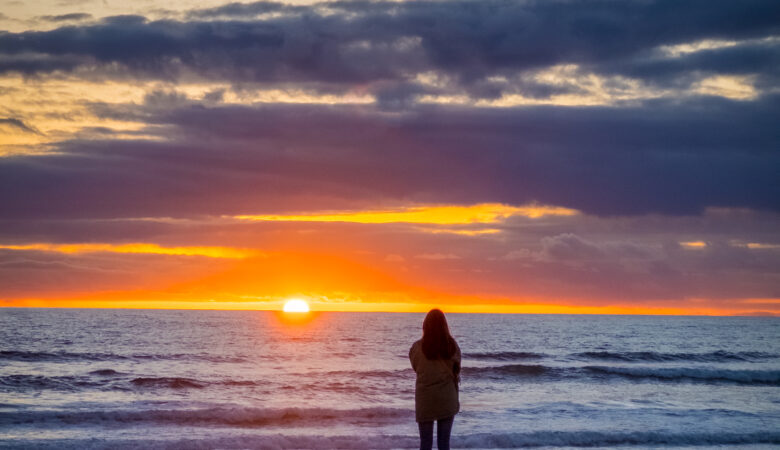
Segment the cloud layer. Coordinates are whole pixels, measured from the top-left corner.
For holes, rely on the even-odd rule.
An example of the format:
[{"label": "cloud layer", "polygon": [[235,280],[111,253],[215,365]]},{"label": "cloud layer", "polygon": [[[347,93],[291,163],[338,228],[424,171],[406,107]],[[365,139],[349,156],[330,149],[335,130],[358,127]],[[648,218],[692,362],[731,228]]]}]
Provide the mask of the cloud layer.
[{"label": "cloud layer", "polygon": [[[727,311],[774,310],[779,297],[780,153],[780,4],[772,1],[466,1],[275,3],[229,3],[195,9],[121,11],[107,15],[98,7],[0,18],[0,23],[29,23],[29,29],[0,32],[0,276],[0,299],[55,295],[57,282],[80,294],[142,287],[161,295],[243,298],[270,295],[251,279],[256,274],[278,290],[327,296],[392,298],[502,301],[696,308]],[[273,255],[266,261],[235,256],[230,249]],[[191,259],[217,250],[235,257]],[[340,292],[337,285],[356,276],[365,277]],[[118,252],[143,242],[148,252]],[[311,260],[302,276],[294,264]],[[87,249],[70,255],[58,249]]]},{"label": "cloud layer", "polygon": [[[232,4],[210,9],[194,10],[177,19],[151,20],[139,15],[112,16],[82,25],[0,35],[0,71],[36,74],[64,71],[106,77],[136,77],[169,81],[189,77],[236,82],[302,83],[321,90],[346,90],[361,84],[383,99],[441,92],[464,91],[472,98],[494,98],[517,91],[532,97],[577,90],[577,86],[553,86],[527,76],[536,70],[567,64],[579,66],[585,73],[620,75],[654,85],[688,85],[708,74],[755,74],[763,86],[776,85],[778,70],[778,42],[760,40],[778,36],[780,7],[772,1],[717,2],[695,1],[614,2],[606,1],[565,2],[466,1],[362,2],[326,2],[303,7],[276,3]],[[666,46],[694,43],[704,40],[734,42],[740,45],[709,48],[672,57],[659,50]],[[419,76],[432,73],[441,79],[443,87],[419,82]],[[46,20],[66,20],[89,16],[73,13]]]},{"label": "cloud layer", "polygon": [[496,202],[517,205],[535,202],[566,207],[597,215],[698,214],[708,207],[747,208],[778,211],[780,194],[776,175],[780,169],[780,133],[771,120],[780,115],[777,97],[769,96],[749,103],[708,97],[689,102],[657,101],[633,107],[532,107],[508,109],[488,109],[436,106],[420,107],[398,116],[370,108],[303,105],[207,106],[197,104],[158,109],[140,106],[128,112],[159,128],[162,141],[90,139],[60,142],[56,154],[11,157],[0,160],[0,188],[11,194],[0,207],[5,217],[106,216],[138,217],[171,215],[272,213],[281,209],[288,211],[342,209],[350,203],[361,205],[379,201],[389,204],[411,200],[424,203],[467,204]]}]

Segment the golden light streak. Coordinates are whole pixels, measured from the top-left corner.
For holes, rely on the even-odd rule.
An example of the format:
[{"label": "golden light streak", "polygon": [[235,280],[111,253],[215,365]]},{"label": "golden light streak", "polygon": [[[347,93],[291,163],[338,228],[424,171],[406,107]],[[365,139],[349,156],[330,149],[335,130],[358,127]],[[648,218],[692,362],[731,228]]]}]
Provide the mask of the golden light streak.
[{"label": "golden light streak", "polygon": [[749,39],[738,41],[714,39],[709,39],[681,44],[662,46],[657,48],[666,56],[675,58],[692,53],[709,50],[714,50],[752,44],[771,44],[779,41],[780,37],[774,36],[756,39]]},{"label": "golden light streak", "polygon": [[745,299],[740,301],[740,303],[751,304],[776,304],[780,305],[780,299],[776,298],[752,298],[750,299]]},{"label": "golden light streak", "polygon": [[754,242],[747,242],[739,240],[731,240],[728,244],[734,247],[746,248],[754,250],[771,250],[780,249],[780,244],[774,244]]},{"label": "golden light streak", "polygon": [[747,243],[746,246],[750,249],[780,249],[780,245],[776,244],[772,244],[758,243],[750,242],[752,243]]},{"label": "golden light streak", "polygon": [[[561,87],[567,89],[572,86],[577,86],[578,93],[557,94],[542,98],[527,96],[521,91],[507,91],[498,99],[474,99],[465,92],[442,95],[428,94],[422,96],[417,100],[421,103],[461,105],[488,108],[508,108],[520,106],[546,105],[565,106],[586,106],[611,105],[623,102],[664,97],[678,96],[682,94],[679,90],[663,89],[645,84],[639,80],[617,75],[607,76],[590,72],[575,64],[560,64],[527,73],[527,78],[541,84]],[[417,77],[418,82],[436,88],[448,87],[454,90],[458,85],[448,84],[449,80],[445,73],[427,72]],[[506,77],[489,77],[498,82],[508,81]]]},{"label": "golden light streak", "polygon": [[[144,104],[149,108],[172,108],[198,102],[207,102],[207,95],[212,92],[223,91],[219,104],[252,105],[258,103],[341,104],[369,104],[375,101],[369,94],[347,93],[343,95],[322,94],[315,91],[292,87],[273,89],[261,86],[244,86],[241,91],[232,90],[230,84],[222,83],[196,82],[171,84],[154,81],[127,81],[106,79],[99,82],[89,78],[83,79],[76,75],[59,75],[28,77],[13,74],[0,77],[0,118],[7,117],[22,119],[26,125],[35,128],[37,132],[26,131],[0,122],[0,157],[21,154],[43,153],[49,151],[45,145],[72,138],[97,138],[159,140],[163,138],[142,119],[115,119],[108,115],[97,114],[91,105],[104,105],[108,107],[137,107]],[[155,100],[152,92],[161,92],[170,96]]]},{"label": "golden light streak", "polygon": [[493,228],[479,229],[474,230],[468,229],[452,229],[432,228],[418,227],[415,229],[426,233],[439,234],[453,234],[467,236],[477,236],[494,235],[499,233],[503,230]]},{"label": "golden light streak", "polygon": [[736,46],[740,44],[738,41],[732,41],[712,39],[707,39],[700,41],[674,45],[667,45],[658,47],[658,50],[667,56],[675,58],[688,54],[706,50],[722,49]]},{"label": "golden light streak", "polygon": [[[750,242],[747,243],[735,241],[732,241],[728,244],[735,247],[739,247],[746,248],[756,250],[769,250],[780,249],[780,244],[773,244]],[[689,249],[702,249],[708,247],[707,243],[703,241],[686,241],[678,243],[683,247]]]},{"label": "golden light streak", "polygon": [[5,133],[0,133],[0,157],[22,153],[40,153],[47,151],[44,145],[76,137],[88,137],[98,129],[111,133],[111,138],[152,139],[155,137],[141,133],[146,124],[138,121],[114,119],[97,115],[89,108],[91,104],[103,103],[110,99],[110,104],[129,104],[141,102],[145,93],[143,85],[108,81],[98,83],[73,77],[44,76],[40,77],[25,77],[18,75],[0,76],[0,116],[13,117],[24,121],[26,125],[37,129],[37,133],[16,133],[10,136]]},{"label": "golden light streak", "polygon": [[34,243],[19,245],[0,245],[0,249],[53,252],[67,254],[95,253],[102,252],[128,254],[153,254],[183,256],[201,256],[213,258],[240,259],[262,255],[257,250],[226,247],[198,246],[174,247],[164,247],[156,244],[146,243],[113,244],[101,243],[58,244],[44,243]]},{"label": "golden light streak", "polygon": [[750,76],[714,76],[702,80],[693,88],[698,94],[718,96],[737,100],[750,100],[758,97],[758,92],[754,86],[754,77]]},{"label": "golden light streak", "polygon": [[[522,206],[518,207],[494,203],[486,203],[468,206],[427,206],[413,207],[394,210],[360,211],[334,212],[322,214],[264,215],[240,215],[235,217],[242,220],[259,221],[308,222],[341,222],[371,224],[399,223],[443,225],[491,224],[499,223],[513,216],[520,216],[534,219],[546,216],[572,216],[580,213],[576,210],[561,207],[538,205]],[[455,232],[468,235],[480,234],[480,231],[464,230],[438,230],[442,232]]]}]

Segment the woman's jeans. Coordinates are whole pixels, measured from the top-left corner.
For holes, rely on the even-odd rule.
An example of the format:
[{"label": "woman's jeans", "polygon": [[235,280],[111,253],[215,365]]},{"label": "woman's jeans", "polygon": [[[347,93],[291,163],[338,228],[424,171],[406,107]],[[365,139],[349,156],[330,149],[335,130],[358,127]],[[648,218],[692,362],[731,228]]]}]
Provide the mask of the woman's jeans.
[{"label": "woman's jeans", "polygon": [[[454,416],[449,418],[443,419],[437,421],[437,446],[439,450],[449,450],[450,448],[449,441],[454,419]],[[419,431],[421,440],[420,449],[423,450],[428,450],[432,449],[433,439],[433,421],[429,421],[425,422],[418,422]]]}]

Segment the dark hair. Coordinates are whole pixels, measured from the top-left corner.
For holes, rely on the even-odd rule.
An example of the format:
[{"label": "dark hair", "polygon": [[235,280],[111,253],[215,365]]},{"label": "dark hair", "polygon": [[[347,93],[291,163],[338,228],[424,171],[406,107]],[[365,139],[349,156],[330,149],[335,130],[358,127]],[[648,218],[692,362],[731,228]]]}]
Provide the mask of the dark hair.
[{"label": "dark hair", "polygon": [[424,319],[423,326],[422,349],[427,359],[431,360],[440,358],[445,359],[451,358],[454,354],[457,348],[455,339],[450,334],[447,322],[443,312],[438,309],[431,309]]}]

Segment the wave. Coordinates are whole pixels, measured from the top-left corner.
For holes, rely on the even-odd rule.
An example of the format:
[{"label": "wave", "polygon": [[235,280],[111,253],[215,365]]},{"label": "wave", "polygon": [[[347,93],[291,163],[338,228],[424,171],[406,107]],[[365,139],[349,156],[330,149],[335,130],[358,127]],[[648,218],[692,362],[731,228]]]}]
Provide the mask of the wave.
[{"label": "wave", "polygon": [[717,351],[704,353],[670,353],[650,352],[646,351],[642,352],[623,352],[593,351],[576,353],[572,355],[574,358],[629,362],[667,362],[680,361],[703,362],[749,362],[776,358],[780,355],[762,352],[731,352],[721,350]]},{"label": "wave", "polygon": [[464,367],[461,374],[465,377],[473,376],[476,377],[495,377],[518,376],[531,377],[545,375],[550,375],[559,372],[559,369],[554,368],[541,365],[531,365],[512,364],[508,365],[481,367]]},{"label": "wave", "polygon": [[[592,366],[576,367],[554,367],[542,365],[507,364],[503,365],[480,367],[467,366],[462,369],[462,378],[466,384],[470,380],[489,380],[493,382],[511,382],[515,380],[538,380],[544,382],[553,382],[561,380],[619,378],[636,382],[650,382],[761,385],[780,386],[780,370],[734,369],[683,367]],[[83,375],[58,376],[28,375],[24,374],[0,376],[0,392],[15,392],[49,390],[66,391],[101,390],[184,390],[218,388],[250,389],[254,387],[269,388],[268,380],[216,379],[199,379],[183,377],[161,377],[145,376],[139,377],[109,369],[98,369]],[[328,381],[319,380],[322,373],[309,376],[303,375],[297,384],[274,385],[275,389],[338,392],[355,392],[371,388],[365,386],[359,387],[348,380],[374,378],[383,383],[397,383],[395,390],[413,386],[414,375],[410,368],[393,371],[348,371],[338,372],[343,378],[332,379],[334,372],[326,372],[332,378]]]},{"label": "wave", "polygon": [[603,377],[607,376],[624,378],[638,381],[647,380],[669,382],[730,383],[748,385],[780,385],[780,370],[749,370],[683,367],[679,368],[661,367],[591,366],[577,367],[553,367],[541,365],[532,365],[511,364],[498,366],[478,367],[464,367],[462,373],[463,379],[474,378],[482,378],[510,381],[515,378],[542,378],[546,381],[552,380],[589,377]]},{"label": "wave", "polygon": [[32,361],[36,362],[53,361],[87,360],[92,361],[104,361],[112,359],[121,359],[119,355],[115,355],[100,353],[90,353],[56,352],[19,351],[18,351],[10,350],[12,351],[0,351],[0,360],[23,361]]},{"label": "wave", "polygon": [[368,370],[358,371],[344,370],[320,372],[312,372],[306,375],[317,376],[326,376],[330,377],[337,376],[343,376],[365,378],[378,378],[382,379],[395,378],[405,378],[414,377],[414,373],[411,367],[398,370]]},{"label": "wave", "polygon": [[18,375],[9,375],[0,377],[0,392],[18,391],[27,389],[38,390],[64,390],[71,391],[82,390],[88,388],[100,387],[103,383],[92,380],[90,377],[82,376],[60,376],[50,377],[39,375],[16,374]]},{"label": "wave", "polygon": [[780,385],[780,370],[741,370],[698,368],[665,368],[631,367],[587,366],[582,369],[595,374],[617,376],[638,379],[653,379],[661,381],[692,381],[715,382],[727,382],[754,385]]},{"label": "wave", "polygon": [[180,377],[138,377],[130,379],[126,374],[110,369],[102,369],[90,372],[83,376],[51,376],[19,374],[15,375],[0,376],[0,392],[16,392],[28,390],[59,390],[74,391],[88,389],[117,390],[142,389],[201,389],[210,386],[254,386],[262,384],[258,381],[244,380],[228,380],[206,381]]},{"label": "wave", "polygon": [[[202,389],[213,387],[249,388],[258,386],[268,389],[269,381],[259,380],[225,379],[205,380],[182,377],[133,377],[129,374],[116,371],[112,369],[98,369],[90,372],[86,375],[76,376],[11,375],[5,376],[0,376],[0,392],[17,392],[29,390],[62,390],[73,391],[89,389],[110,390],[144,390],[171,389],[175,390]],[[339,391],[348,392],[355,392],[366,389],[366,387],[356,387],[353,382],[345,382],[335,381],[325,382],[314,381],[307,383],[285,384],[281,385],[275,384],[275,389],[288,390],[324,391],[333,392]],[[372,373],[376,377],[389,376],[398,376],[393,371],[387,371],[383,374],[379,373]],[[364,377],[363,372],[350,372],[355,376]]]},{"label": "wave", "polygon": [[104,376],[112,376],[123,375],[123,373],[116,371],[112,369],[98,369],[100,370],[96,370],[89,372],[89,375]]},{"label": "wave", "polygon": [[173,377],[141,377],[130,380],[131,384],[141,387],[166,388],[175,389],[197,389],[204,388],[205,384],[196,380],[187,378]]},{"label": "wave", "polygon": [[[696,432],[672,433],[659,431],[613,432],[591,431],[538,431],[523,433],[481,433],[452,436],[459,448],[514,448],[537,447],[597,447],[620,446],[712,446],[735,445],[780,445],[780,433],[771,431],[737,433],[729,432]],[[203,439],[159,440],[102,440],[94,438],[87,440],[22,440],[8,442],[22,447],[75,449],[84,447],[122,449],[128,448],[173,449],[212,448],[268,448],[291,449],[310,448],[375,449],[414,448],[419,447],[419,438],[414,435],[347,436],[343,435],[310,435],[295,433],[296,434],[250,435]]]},{"label": "wave", "polygon": [[195,360],[222,363],[226,362],[230,363],[245,362],[245,358],[204,354],[186,354],[182,353],[172,354],[134,354],[126,355],[110,353],[82,352],[69,352],[65,351],[53,352],[27,351],[8,350],[4,351],[0,351],[0,361],[58,362],[79,361],[107,361],[130,360]]},{"label": "wave", "polygon": [[546,355],[538,353],[528,352],[522,352],[509,351],[505,352],[486,352],[468,353],[463,355],[466,359],[489,360],[511,361],[512,360],[537,359],[545,357]]},{"label": "wave", "polygon": [[135,410],[80,410],[54,411],[50,410],[28,411],[0,412],[0,425],[27,423],[43,424],[54,423],[64,423],[70,425],[111,425],[166,424],[186,426],[219,426],[242,427],[276,426],[310,424],[320,424],[324,422],[344,422],[374,426],[380,424],[397,423],[414,420],[414,410],[379,407],[351,409],[307,408],[257,408],[235,407],[216,407],[205,409],[175,409],[171,410],[159,409]]},{"label": "wave", "polygon": [[537,431],[539,432],[496,434],[481,433],[463,436],[458,439],[458,446],[466,448],[510,448],[560,446],[586,447],[621,446],[627,445],[642,446],[652,445],[657,446],[667,445],[678,446],[728,445],[747,444],[775,444],[780,443],[780,432],[730,433],[706,433],[702,432],[680,433],[672,433],[657,431],[619,432],[615,433],[596,431]]}]

